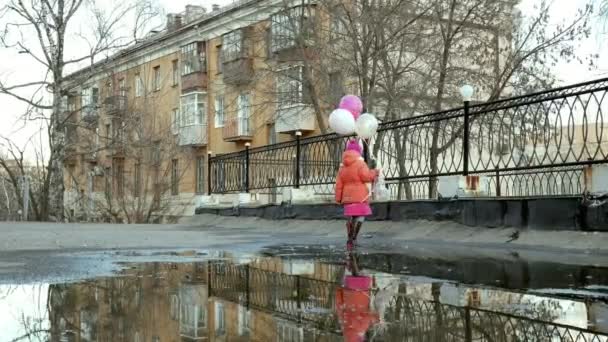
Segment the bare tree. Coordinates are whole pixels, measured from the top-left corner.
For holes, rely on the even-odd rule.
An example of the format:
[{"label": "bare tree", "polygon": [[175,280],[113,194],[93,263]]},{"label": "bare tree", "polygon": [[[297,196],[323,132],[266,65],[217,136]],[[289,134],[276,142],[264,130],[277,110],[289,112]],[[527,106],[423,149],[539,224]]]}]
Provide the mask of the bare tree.
[{"label": "bare tree", "polygon": [[[43,189],[44,199],[40,204],[41,219],[61,220],[64,215],[63,201],[64,185],[65,132],[64,128],[66,119],[62,104],[67,73],[86,64],[95,62],[117,49],[124,47],[132,42],[130,35],[120,34],[124,31],[123,20],[133,15],[138,18],[142,15],[149,18],[151,13],[142,0],[122,2],[108,10],[97,3],[81,0],[40,0],[28,1],[12,0],[0,9],[0,19],[3,29],[0,33],[0,46],[17,50],[24,56],[28,57],[43,71],[44,77],[37,80],[22,82],[12,82],[0,81],[0,93],[10,96],[37,110],[37,114],[48,120],[48,141],[50,152],[47,160],[46,173]],[[134,30],[136,34],[145,30],[143,24],[139,21]],[[86,29],[81,29],[78,25],[78,20],[87,20]]]},{"label": "bare tree", "polygon": [[[0,137],[0,147],[4,152],[0,157],[0,177],[2,178],[3,196],[8,199],[5,208],[9,216],[15,217],[18,211],[24,212],[27,210],[27,218],[33,220],[42,220],[41,203],[45,201],[44,184],[46,177],[46,172],[44,168],[46,162],[44,153],[37,137],[39,133],[31,137],[22,145],[6,137]],[[29,208],[24,208],[23,196],[28,196]],[[27,188],[23,186],[26,180],[28,184]],[[23,193],[27,190],[27,194]]]}]

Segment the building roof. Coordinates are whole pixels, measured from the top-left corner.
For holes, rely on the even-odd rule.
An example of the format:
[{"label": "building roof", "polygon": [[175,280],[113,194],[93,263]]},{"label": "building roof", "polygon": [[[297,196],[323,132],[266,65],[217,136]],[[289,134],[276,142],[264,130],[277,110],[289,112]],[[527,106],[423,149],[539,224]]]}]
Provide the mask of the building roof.
[{"label": "building roof", "polygon": [[126,59],[135,53],[149,47],[178,36],[190,31],[198,29],[202,25],[208,24],[228,14],[265,0],[237,0],[231,4],[214,11],[207,13],[177,29],[171,30],[165,30],[118,52],[111,56],[103,60],[96,62],[89,66],[80,69],[64,77],[64,80],[68,82],[80,76],[91,74],[101,67],[110,63],[118,62],[122,59]]}]

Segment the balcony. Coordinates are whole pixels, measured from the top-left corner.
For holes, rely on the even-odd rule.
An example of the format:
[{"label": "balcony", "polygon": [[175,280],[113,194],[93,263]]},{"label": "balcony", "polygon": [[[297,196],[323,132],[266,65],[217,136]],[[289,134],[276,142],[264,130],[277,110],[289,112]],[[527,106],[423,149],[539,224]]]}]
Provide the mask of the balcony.
[{"label": "balcony", "polygon": [[87,105],[89,106],[82,107],[81,110],[81,119],[86,123],[91,124],[96,123],[99,118],[98,107],[94,105]]},{"label": "balcony", "polygon": [[235,60],[223,62],[223,79],[225,84],[237,86],[249,84],[253,79],[254,74],[253,59],[249,57],[243,57]]},{"label": "balcony", "polygon": [[116,95],[107,97],[104,101],[104,107],[107,115],[112,116],[121,116],[126,112],[127,108],[127,97],[122,95]]},{"label": "balcony", "polygon": [[182,93],[193,91],[207,90],[208,84],[208,76],[206,72],[201,71],[197,71],[186,75],[181,76],[181,89]]},{"label": "balcony", "polygon": [[314,131],[316,128],[316,121],[314,109],[310,105],[301,104],[303,105],[292,106],[288,108],[281,108],[277,110],[277,115],[275,125],[277,133],[292,133],[298,131]]},{"label": "balcony", "polygon": [[207,143],[207,124],[195,124],[179,127],[178,134],[178,146],[205,146]]},{"label": "balcony", "polygon": [[250,123],[250,118],[232,118],[226,120],[223,129],[223,139],[228,142],[251,141],[253,137],[253,135]]}]

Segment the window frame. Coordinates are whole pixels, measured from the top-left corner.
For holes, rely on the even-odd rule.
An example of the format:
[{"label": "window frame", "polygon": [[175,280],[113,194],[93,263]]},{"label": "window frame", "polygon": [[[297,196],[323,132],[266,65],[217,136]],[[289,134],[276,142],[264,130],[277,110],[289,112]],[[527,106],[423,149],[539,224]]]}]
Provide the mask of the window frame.
[{"label": "window frame", "polygon": [[155,91],[156,92],[161,90],[161,70],[160,65],[153,67],[153,91]]},{"label": "window frame", "polygon": [[[292,48],[296,46],[296,38],[298,34],[303,35],[312,35],[312,33],[306,32],[303,30],[309,30],[313,25],[309,22],[315,18],[317,9],[310,4],[306,5],[299,5],[284,10],[271,16],[270,22],[271,36],[270,42],[271,48],[270,47],[271,52],[276,53],[282,50]],[[299,20],[293,22],[293,27],[291,27],[291,22],[294,18]],[[298,15],[294,15],[296,11],[302,11]]]},{"label": "window frame", "polygon": [[144,89],[143,79],[139,73],[138,72],[135,76],[135,97],[140,97],[143,95]]},{"label": "window frame", "polygon": [[200,92],[193,92],[182,95],[180,98],[180,114],[181,120],[179,127],[183,127],[199,125],[206,125],[207,111],[206,104],[207,106],[207,97],[206,93]]},{"label": "window frame", "polygon": [[177,135],[179,133],[180,123],[180,108],[174,108],[172,109],[171,118],[171,127],[173,135]]},{"label": "window frame", "polygon": [[172,86],[175,87],[179,85],[180,73],[180,68],[179,59],[174,59],[172,62]]},{"label": "window frame", "polygon": [[196,41],[197,42],[192,42],[185,45],[181,46],[180,51],[181,62],[180,75],[183,77],[195,73],[200,72],[204,72],[206,68],[206,54],[203,43]]},{"label": "window frame", "polygon": [[243,57],[244,53],[244,33],[242,29],[237,29],[223,35],[222,38],[222,47],[221,62],[226,63],[234,61],[239,59]]},{"label": "window frame", "polygon": [[[303,79],[304,67],[301,65],[292,65],[278,70],[276,78],[275,86],[277,97],[277,105],[278,109],[287,109],[305,106],[306,102],[304,99],[304,90]],[[299,74],[293,77],[284,74],[297,69]],[[285,91],[281,90],[285,87],[289,89]]]},{"label": "window frame", "polygon": [[214,107],[215,113],[214,118],[215,128],[220,128],[224,127],[225,123],[225,98],[223,94],[222,94],[215,96],[214,103]]}]

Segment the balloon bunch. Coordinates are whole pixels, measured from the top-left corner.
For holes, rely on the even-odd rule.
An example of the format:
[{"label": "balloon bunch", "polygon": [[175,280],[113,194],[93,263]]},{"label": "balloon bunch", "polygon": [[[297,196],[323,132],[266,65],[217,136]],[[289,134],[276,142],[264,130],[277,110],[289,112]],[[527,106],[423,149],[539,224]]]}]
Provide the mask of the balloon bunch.
[{"label": "balloon bunch", "polygon": [[359,138],[365,139],[369,139],[376,134],[378,127],[378,121],[373,114],[367,113],[361,114],[363,107],[362,101],[358,96],[352,95],[346,95],[341,100],[338,108],[331,113],[329,119],[329,126],[337,133],[341,135],[351,135],[356,133]]}]

